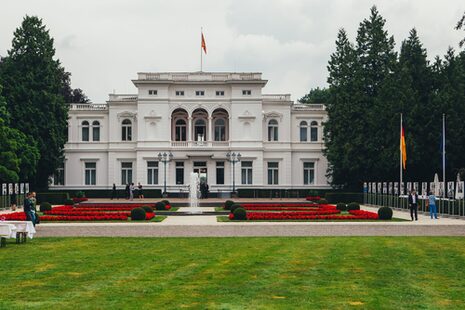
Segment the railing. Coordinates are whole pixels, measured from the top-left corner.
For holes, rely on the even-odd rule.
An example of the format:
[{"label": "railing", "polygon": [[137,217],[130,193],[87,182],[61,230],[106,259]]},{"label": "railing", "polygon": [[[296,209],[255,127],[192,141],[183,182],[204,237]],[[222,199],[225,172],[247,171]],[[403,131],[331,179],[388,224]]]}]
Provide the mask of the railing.
[{"label": "railing", "polygon": [[138,96],[134,94],[110,94],[109,97],[109,101],[136,101],[138,98]]},{"label": "railing", "polygon": [[193,81],[218,81],[241,80],[261,80],[261,73],[254,72],[248,73],[220,72],[222,73],[200,72],[161,72],[157,73],[145,72],[139,72],[138,75],[138,80],[152,80]]},{"label": "railing", "polygon": [[325,110],[325,105],[321,104],[296,104],[292,105],[292,110],[303,111],[320,111]]},{"label": "railing", "polygon": [[281,101],[289,101],[291,100],[290,96],[292,96],[289,94],[263,94],[262,96],[264,100]]},{"label": "railing", "polygon": [[171,144],[172,147],[187,148],[187,147],[198,148],[220,147],[229,147],[229,142],[227,141],[172,141]]},{"label": "railing", "polygon": [[70,104],[70,110],[79,111],[96,111],[107,110],[108,108],[109,107],[105,104]]}]

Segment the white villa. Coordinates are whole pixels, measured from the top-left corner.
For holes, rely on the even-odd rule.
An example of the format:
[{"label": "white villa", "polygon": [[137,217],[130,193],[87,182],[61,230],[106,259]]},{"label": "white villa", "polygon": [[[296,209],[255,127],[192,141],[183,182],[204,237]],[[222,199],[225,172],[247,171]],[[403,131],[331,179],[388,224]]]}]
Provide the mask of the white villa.
[{"label": "white villa", "polygon": [[70,104],[68,141],[65,147],[65,161],[54,177],[51,189],[110,189],[114,183],[120,188],[127,183],[141,183],[145,189],[163,189],[165,183],[168,192],[175,193],[187,190],[191,172],[197,172],[209,185],[211,192],[231,191],[234,183],[236,189],[245,188],[314,189],[329,188],[326,172],[327,161],[322,152],[324,147],[322,125],[327,116],[324,105],[293,103],[288,94],[263,94],[262,90],[266,83],[261,73],[211,72],[162,72],[158,73],[138,73],[137,79],[132,81],[138,90],[136,94],[110,94],[106,104]]}]

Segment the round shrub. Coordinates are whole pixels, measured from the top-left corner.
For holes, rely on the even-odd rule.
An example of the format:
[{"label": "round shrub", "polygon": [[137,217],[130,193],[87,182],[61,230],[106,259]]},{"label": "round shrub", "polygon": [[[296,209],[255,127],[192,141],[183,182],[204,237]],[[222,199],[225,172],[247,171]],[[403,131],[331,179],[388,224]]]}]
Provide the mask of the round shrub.
[{"label": "round shrub", "polygon": [[234,212],[237,208],[241,208],[241,205],[239,204],[233,204],[230,208],[230,212],[233,213],[234,213]]},{"label": "round shrub", "polygon": [[385,206],[378,209],[378,216],[380,220],[391,220],[393,215],[393,212],[391,208],[389,207]]},{"label": "round shrub", "polygon": [[231,206],[235,204],[234,201],[230,200],[226,200],[228,201],[225,201],[224,205],[224,209],[229,210],[230,210]]},{"label": "round shrub", "polygon": [[349,211],[356,210],[360,210],[360,206],[359,203],[353,202],[352,202],[348,204],[347,209]]},{"label": "round shrub", "polygon": [[165,203],[165,206],[170,205],[170,204],[169,200],[162,200],[161,202]]},{"label": "round shrub", "polygon": [[42,212],[47,211],[51,211],[52,209],[52,205],[48,202],[42,202],[40,205],[40,211]]},{"label": "round shrub", "polygon": [[146,213],[153,213],[153,208],[151,206],[145,205],[141,207]]},{"label": "round shrub", "polygon": [[77,198],[82,198],[86,197],[84,192],[82,191],[78,191],[75,196]]},{"label": "round shrub", "polygon": [[344,203],[337,203],[336,205],[336,209],[342,211],[347,211],[347,205]]},{"label": "round shrub", "polygon": [[66,199],[64,204],[67,206],[73,206],[74,205],[74,201],[71,199]]},{"label": "round shrub", "polygon": [[240,207],[239,207],[235,209],[233,213],[234,217],[233,219],[236,220],[245,220],[247,219],[246,214],[246,210],[244,208]]},{"label": "round shrub", "polygon": [[146,218],[146,213],[144,209],[140,207],[138,207],[131,210],[131,220],[145,220]]},{"label": "round shrub", "polygon": [[166,208],[166,206],[164,202],[160,201],[159,203],[158,201],[155,205],[155,209],[158,210],[165,210]]},{"label": "round shrub", "polygon": [[328,204],[328,201],[325,199],[320,199],[318,202],[318,204]]}]

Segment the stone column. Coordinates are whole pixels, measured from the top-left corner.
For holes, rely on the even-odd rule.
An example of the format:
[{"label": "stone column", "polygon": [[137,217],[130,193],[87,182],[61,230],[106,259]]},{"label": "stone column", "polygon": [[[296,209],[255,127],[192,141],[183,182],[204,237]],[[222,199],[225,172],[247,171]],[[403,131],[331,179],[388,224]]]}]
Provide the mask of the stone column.
[{"label": "stone column", "polygon": [[210,117],[212,116],[208,117],[207,134],[206,141],[213,141],[212,128],[212,117]]},{"label": "stone column", "polygon": [[192,137],[193,139],[193,134],[192,121],[192,117],[188,117],[188,121],[187,136],[187,141],[189,141],[189,142],[193,140]]}]

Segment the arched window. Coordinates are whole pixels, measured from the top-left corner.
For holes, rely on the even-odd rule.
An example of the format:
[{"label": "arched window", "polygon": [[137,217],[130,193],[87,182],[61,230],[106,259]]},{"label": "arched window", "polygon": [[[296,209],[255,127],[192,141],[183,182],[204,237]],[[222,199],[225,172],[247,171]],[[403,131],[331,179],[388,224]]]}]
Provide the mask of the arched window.
[{"label": "arched window", "polygon": [[92,125],[92,129],[93,141],[100,141],[100,125],[99,121],[93,121]]},{"label": "arched window", "polygon": [[215,121],[214,128],[214,141],[226,141],[226,131],[225,120],[223,119],[218,119]]},{"label": "arched window", "polygon": [[122,141],[132,141],[132,122],[128,119],[124,119],[122,122]]},{"label": "arched window", "polygon": [[81,123],[82,127],[82,141],[89,141],[89,123],[88,121],[84,121]]},{"label": "arched window", "polygon": [[318,123],[316,121],[312,121],[310,127],[310,135],[311,141],[318,141]]},{"label": "arched window", "polygon": [[306,121],[302,121],[299,126],[300,128],[300,141],[302,142],[306,142],[308,139],[308,125]]},{"label": "arched window", "polygon": [[204,119],[198,119],[195,121],[194,128],[194,140],[197,141],[205,141],[206,139],[206,123]]},{"label": "arched window", "polygon": [[268,126],[268,141],[278,141],[278,122],[275,120],[273,119],[269,121]]},{"label": "arched window", "polygon": [[187,141],[187,128],[186,121],[183,119],[178,119],[175,124],[175,141]]}]

